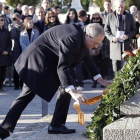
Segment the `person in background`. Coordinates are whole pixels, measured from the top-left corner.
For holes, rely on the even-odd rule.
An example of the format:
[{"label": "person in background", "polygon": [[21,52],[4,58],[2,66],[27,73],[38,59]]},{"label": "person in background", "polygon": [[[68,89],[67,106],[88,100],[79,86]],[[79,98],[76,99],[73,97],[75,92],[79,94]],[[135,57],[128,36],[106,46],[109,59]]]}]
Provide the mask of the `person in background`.
[{"label": "person in background", "polygon": [[58,15],[60,14],[61,10],[60,6],[56,5],[58,6],[54,6],[52,9],[52,11]]},{"label": "person in background", "polygon": [[79,24],[82,25],[88,25],[90,22],[90,15],[87,15],[86,11],[85,10],[81,10],[78,12],[78,16]]},{"label": "person in background", "polygon": [[29,9],[27,5],[23,5],[22,8],[22,20],[24,23],[24,19],[27,17],[29,17]]},{"label": "person in background", "polygon": [[106,37],[110,40],[110,59],[112,59],[112,65],[114,73],[120,70],[122,67],[124,63],[124,62],[122,59],[122,53],[127,50],[132,51],[133,48],[131,47],[132,41],[132,37],[135,35],[136,31],[136,27],[133,15],[132,15],[128,13],[124,10],[125,8],[125,1],[123,0],[116,0],[115,3],[115,5],[116,11],[113,12],[108,15],[107,18],[106,23],[104,28]]},{"label": "person in background", "polygon": [[[98,46],[99,50],[99,54],[94,57],[93,58],[94,61],[96,65],[100,70],[100,72],[101,76],[105,79],[107,79],[108,73],[108,68],[109,52],[109,46],[107,38],[105,37],[102,42],[102,46],[101,44],[99,48]],[[90,22],[93,23],[99,23],[103,28],[104,26],[103,21],[101,17],[100,13],[97,12],[91,15],[91,19]],[[97,84],[97,81],[94,81],[92,88],[96,88]],[[101,84],[101,88],[104,88],[103,84],[102,86]]]},{"label": "person in background", "polygon": [[44,7],[39,6],[37,7],[36,8],[35,12],[36,18],[36,22],[33,24],[38,28],[40,35],[44,32],[44,26],[45,16],[45,12],[43,8]]},{"label": "person in background", "polygon": [[10,15],[11,11],[10,12],[10,7],[9,6],[5,6],[4,9],[4,13],[5,25],[4,23],[5,28],[9,29],[8,28],[8,27],[12,22]]},{"label": "person in background", "polygon": [[45,11],[45,15],[46,15],[48,11],[51,11],[50,4],[50,0],[43,0],[41,5],[44,9]]},{"label": "person in background", "polygon": [[29,9],[29,16],[33,18],[35,11],[34,6],[30,6],[28,7]]},{"label": "person in background", "polygon": [[78,23],[78,18],[76,10],[73,8],[69,8],[71,9],[68,9],[66,18],[65,23],[66,24],[71,24]]},{"label": "person in background", "polygon": [[107,15],[113,12],[114,11],[110,8],[112,7],[111,0],[104,0],[104,11],[100,13],[101,17],[103,21],[104,26],[105,25],[107,17]]},{"label": "person in background", "polygon": [[8,30],[8,29],[5,28],[4,25],[5,20],[3,15],[1,13],[0,16],[0,91],[4,91],[7,89],[3,88],[3,83],[5,79],[6,73],[6,67],[10,65],[11,65],[10,53],[11,51],[11,41],[10,34]]},{"label": "person in background", "polygon": [[135,15],[137,11],[137,7],[135,5],[131,5],[133,6],[130,6],[130,13],[133,15]]},{"label": "person in background", "polygon": [[20,2],[14,10],[14,13],[20,13],[18,14],[22,15],[22,9],[21,11],[22,7],[22,3],[21,5]]},{"label": "person in background", "polygon": [[137,41],[137,47],[140,48],[140,12],[139,10],[135,16],[136,22],[137,31],[136,35]]},{"label": "person in background", "polygon": [[48,11],[46,15],[45,20],[44,31],[45,31],[55,26],[60,25],[60,24],[57,14],[52,11]]},{"label": "person in background", "polygon": [[2,14],[3,6],[2,2],[0,2],[0,14]]},{"label": "person in background", "polygon": [[[22,18],[20,14],[18,13],[14,13],[12,17],[13,22],[11,23],[13,24],[9,25],[9,30],[11,35],[12,43],[11,55],[11,59],[13,64],[14,66],[14,64],[20,55],[22,51],[21,50],[20,41],[19,43],[20,34],[20,30],[22,26],[22,21],[21,17]],[[19,78],[17,71],[15,70],[15,66],[14,69],[13,77],[14,83],[14,89],[17,90],[20,88],[22,88],[23,84],[23,83]]]},{"label": "person in background", "polygon": [[23,24],[23,27],[20,34],[20,44],[22,49],[22,53],[28,46],[29,45],[35,40],[39,37],[39,31],[38,30],[34,25],[32,17],[26,17]]},{"label": "person in background", "polygon": [[[83,81],[82,73],[81,68],[81,63],[76,66],[74,67],[76,68],[70,67],[70,69],[69,70],[73,78],[76,82],[76,87],[77,91],[81,91],[85,88],[82,87],[84,86]],[[76,10],[73,8],[69,8],[71,9],[68,9],[66,18],[65,23],[66,24],[78,24],[78,16]]]}]

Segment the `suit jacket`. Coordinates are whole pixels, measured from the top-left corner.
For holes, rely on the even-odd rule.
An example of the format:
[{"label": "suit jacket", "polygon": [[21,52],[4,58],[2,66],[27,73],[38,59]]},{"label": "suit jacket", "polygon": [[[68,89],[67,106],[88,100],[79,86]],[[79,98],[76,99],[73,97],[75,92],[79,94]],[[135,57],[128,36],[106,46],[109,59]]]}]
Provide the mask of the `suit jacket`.
[{"label": "suit jacket", "polygon": [[31,44],[27,47],[27,48],[20,56],[15,64],[16,69],[19,74],[20,79],[34,92],[44,99],[48,101],[50,101],[60,85],[61,84],[63,88],[65,88],[70,85],[74,84],[72,81],[69,70],[70,67],[74,67],[75,66],[83,60],[84,63],[88,69],[92,77],[100,73],[96,67],[94,62],[90,56],[89,51],[85,45],[85,34],[79,25],[75,25],[67,24],[65,25],[60,25],[53,27],[49,29],[45,32]]},{"label": "suit jacket", "polygon": [[29,37],[28,34],[26,30],[21,31],[20,36],[20,44],[23,52],[27,47],[29,45],[35,40],[39,37],[39,31],[38,30],[33,28],[31,33],[31,37],[29,41]]},{"label": "suit jacket", "polygon": [[[106,37],[110,40],[110,58],[116,60],[121,60],[121,52],[122,54],[121,49],[121,43],[117,42],[114,42],[113,39],[116,35],[116,33],[118,29],[118,20],[116,12],[112,12],[114,13],[110,13],[107,17],[106,23],[104,29],[105,29],[105,33]],[[130,47],[130,44],[132,44],[132,37],[135,35],[136,31],[136,26],[134,20],[133,15],[130,14],[124,11],[123,16],[122,14],[122,18],[124,22],[124,31],[126,36],[127,34],[128,38],[128,39],[124,41],[124,43],[122,45],[123,50],[122,51],[126,51],[127,50],[131,51],[132,49],[132,47]]]}]

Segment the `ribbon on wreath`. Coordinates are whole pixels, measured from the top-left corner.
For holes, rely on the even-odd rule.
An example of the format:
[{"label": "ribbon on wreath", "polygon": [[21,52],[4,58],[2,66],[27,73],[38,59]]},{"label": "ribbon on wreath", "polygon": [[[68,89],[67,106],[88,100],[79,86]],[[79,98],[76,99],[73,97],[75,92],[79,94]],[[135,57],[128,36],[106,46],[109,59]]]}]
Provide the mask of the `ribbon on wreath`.
[{"label": "ribbon on wreath", "polygon": [[[78,115],[78,123],[82,125],[84,125],[84,114],[81,110],[80,108],[80,104],[78,102],[74,102],[73,106],[76,111],[77,111]],[[105,95],[106,94],[106,90],[107,90],[106,88],[103,92],[103,94],[89,99],[88,98],[84,104],[89,105],[91,105],[99,101],[100,99],[101,101],[102,95]]]}]

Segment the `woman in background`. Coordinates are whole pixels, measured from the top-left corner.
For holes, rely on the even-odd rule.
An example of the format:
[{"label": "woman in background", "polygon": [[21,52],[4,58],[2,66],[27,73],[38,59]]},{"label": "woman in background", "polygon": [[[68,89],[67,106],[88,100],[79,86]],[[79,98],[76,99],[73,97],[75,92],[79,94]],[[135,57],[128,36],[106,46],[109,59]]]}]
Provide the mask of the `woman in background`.
[{"label": "woman in background", "polygon": [[38,30],[34,25],[32,17],[26,17],[24,21],[22,30],[20,34],[20,44],[23,52],[27,47],[27,46],[31,44],[31,43],[39,37],[39,31]]},{"label": "woman in background", "polygon": [[69,8],[71,9],[68,9],[66,18],[65,23],[66,24],[71,24],[78,23],[78,18],[76,10],[73,8]]},{"label": "woman in background", "polygon": [[[11,55],[11,59],[13,64],[14,66],[14,64],[21,53],[21,48],[19,40],[20,36],[20,31],[22,24],[22,17],[19,13],[15,13],[14,15],[13,13],[12,19],[13,21],[11,25],[9,25],[9,30],[11,35],[12,43]],[[20,80],[16,70],[15,71],[15,66],[14,68],[14,72],[13,76],[14,84],[14,89],[17,90],[20,88],[18,87],[22,88],[23,84],[22,80],[21,82]]]},{"label": "woman in background", "polygon": [[44,31],[48,30],[50,28],[55,26],[60,25],[60,24],[57,14],[52,11],[48,11],[46,15],[45,20]]}]

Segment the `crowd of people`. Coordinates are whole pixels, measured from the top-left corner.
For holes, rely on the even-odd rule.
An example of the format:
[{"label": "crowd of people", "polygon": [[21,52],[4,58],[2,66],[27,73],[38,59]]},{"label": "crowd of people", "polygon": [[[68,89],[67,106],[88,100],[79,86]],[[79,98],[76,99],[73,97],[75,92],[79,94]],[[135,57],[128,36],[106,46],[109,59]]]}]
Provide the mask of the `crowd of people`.
[{"label": "crowd of people", "polygon": [[[66,19],[64,23],[60,23],[59,15],[61,11],[61,7],[57,5],[53,7],[50,7],[50,0],[42,0],[41,6],[37,6],[37,7],[19,4],[17,5],[12,14],[9,6],[4,6],[0,1],[0,63],[0,91],[7,90],[3,87],[3,83],[5,79],[6,71],[7,66],[14,65],[14,64],[22,52],[34,41],[42,34],[49,29],[55,26],[63,24],[78,24],[82,26],[86,26],[90,23],[99,23],[104,29],[105,33],[105,37],[101,44],[100,43],[98,48],[94,48],[90,50],[90,54],[96,65],[98,67],[103,78],[107,80],[108,78],[108,71],[110,59],[112,60],[112,67],[114,73],[122,68],[124,62],[121,57],[122,53],[126,50],[130,50],[130,51],[134,48],[140,47],[140,13],[134,5],[130,7],[130,14],[128,10],[125,10],[125,3],[116,3],[115,11],[111,10],[112,5],[110,0],[104,0],[104,12],[96,12],[89,15],[85,10],[81,10],[77,12],[75,8],[69,8],[67,12]],[[83,79],[91,78],[92,79],[84,65],[82,61],[81,63],[74,67],[69,69],[72,76],[76,82],[76,87],[78,91],[83,90]],[[14,67],[14,72],[13,77],[15,90],[22,88],[23,84]],[[96,88],[98,82],[93,80],[93,88]],[[100,88],[105,88],[102,84]]]},{"label": "crowd of people", "polygon": [[[5,12],[5,14],[0,14],[0,86],[0,90],[3,90],[3,82],[5,78],[6,67],[12,63],[14,64],[14,79],[15,89],[22,87],[22,91],[12,104],[9,111],[0,126],[0,138],[3,139],[9,137],[10,133],[14,131],[17,122],[26,106],[31,102],[36,94],[48,102],[50,102],[57,90],[57,97],[56,104],[52,120],[48,128],[48,134],[66,134],[75,133],[76,129],[68,129],[65,125],[71,98],[80,104],[86,102],[86,97],[78,91],[83,89],[83,77],[90,74],[92,79],[94,79],[93,88],[97,85],[97,80],[101,85],[101,87],[108,86],[111,82],[106,81],[108,74],[108,63],[110,58],[112,61],[112,66],[114,73],[122,68],[124,61],[121,57],[122,53],[126,50],[131,50],[138,47],[137,42],[139,42],[139,37],[140,13],[135,6],[130,7],[131,14],[125,10],[125,0],[116,0],[114,12],[111,8],[111,0],[104,0],[104,11],[100,13],[96,12],[88,15],[84,9],[77,12],[73,7],[68,10],[64,26],[59,20],[60,7],[56,6],[52,8],[50,6],[50,1],[46,0],[42,0],[41,6],[36,7],[34,13],[34,7],[25,5],[18,4],[11,19],[10,20],[9,12]],[[9,10],[8,6],[4,7],[4,11]],[[1,12],[2,10],[2,5],[0,2]],[[22,85],[22,80],[23,82],[23,88]]]}]

